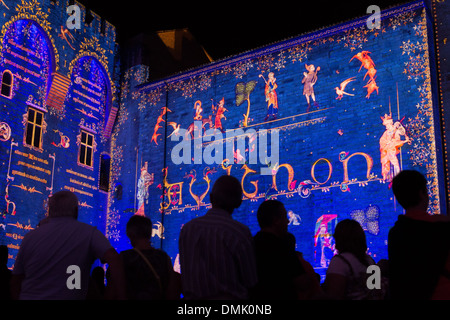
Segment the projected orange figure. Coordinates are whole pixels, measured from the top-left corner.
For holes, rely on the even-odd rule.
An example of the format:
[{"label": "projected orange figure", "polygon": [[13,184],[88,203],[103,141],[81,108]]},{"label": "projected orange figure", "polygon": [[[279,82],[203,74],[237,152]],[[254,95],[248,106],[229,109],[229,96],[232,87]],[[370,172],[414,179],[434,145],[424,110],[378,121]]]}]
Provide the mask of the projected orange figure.
[{"label": "projected orange figure", "polygon": [[[380,149],[382,170],[382,176],[384,181],[391,181],[394,176],[400,172],[400,165],[397,156],[400,152],[400,148],[406,143],[410,142],[409,138],[406,134],[405,128],[403,126],[400,121],[393,122],[391,115],[385,114],[381,119],[386,129],[379,141],[380,145]],[[402,134],[406,139],[404,140],[401,139]]]},{"label": "projected orange figure", "polygon": [[379,90],[378,92],[379,87],[377,85],[375,81],[375,79],[371,79],[366,86],[363,87],[368,89],[367,90],[368,94],[367,92],[366,98],[370,98],[370,95],[375,91],[376,91],[378,95]]},{"label": "projected orange figure", "polygon": [[213,107],[213,111],[216,111],[214,126],[214,132],[216,128],[217,129],[224,133],[225,131],[223,128],[222,123],[222,119],[226,120],[226,116],[223,114],[227,111],[229,111],[224,107],[224,103],[225,101],[223,97],[216,108]]},{"label": "projected orange figure", "polygon": [[371,57],[368,55],[372,53],[368,51],[361,51],[351,58],[349,62],[351,62],[354,58],[358,59],[361,63],[361,65],[358,71],[359,72],[364,67],[367,71],[363,79],[364,81],[367,75],[368,77],[369,75],[369,80],[364,88],[367,88],[367,92],[366,98],[370,98],[370,96],[375,90],[378,93],[379,88],[375,82],[377,70],[375,68],[375,64]]},{"label": "projected orange figure", "polygon": [[156,145],[158,145],[157,140],[157,139],[160,134],[156,132],[161,128],[163,127],[159,124],[166,121],[163,119],[164,115],[168,112],[172,112],[167,107],[163,107],[162,110],[161,114],[158,116],[155,127],[154,128],[154,132],[152,136],[151,141],[154,141]]}]

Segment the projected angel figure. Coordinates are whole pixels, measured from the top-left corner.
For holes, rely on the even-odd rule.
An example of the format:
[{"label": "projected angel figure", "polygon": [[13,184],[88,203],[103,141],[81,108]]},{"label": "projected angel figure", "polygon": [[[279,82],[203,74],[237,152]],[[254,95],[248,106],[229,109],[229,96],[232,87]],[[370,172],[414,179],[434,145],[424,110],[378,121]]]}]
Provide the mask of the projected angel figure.
[{"label": "projected angel figure", "polygon": [[320,72],[320,67],[319,65],[316,69],[314,65],[309,65],[305,64],[305,68],[307,69],[308,73],[305,72],[303,73],[304,77],[302,80],[302,84],[304,84],[303,95],[305,95],[308,105],[307,112],[309,112],[311,106],[310,101],[310,97],[312,98],[315,108],[319,106],[316,100],[313,86],[316,84],[317,80],[317,74],[319,70]]},{"label": "projected angel figure", "polygon": [[266,121],[272,117],[274,120],[277,118],[278,108],[278,103],[277,94],[275,90],[277,89],[276,79],[273,72],[268,73],[268,78],[267,82],[266,80],[262,74],[258,76],[263,78],[265,82],[265,91],[264,91],[266,99],[265,99],[268,104],[267,114],[264,120],[265,121]]},{"label": "projected angel figure", "polygon": [[[386,129],[379,141],[380,145],[380,150],[382,170],[382,176],[384,181],[392,181],[393,177],[400,172],[400,168],[399,161],[397,156],[400,152],[400,148],[406,143],[410,143],[410,138],[406,135],[406,131],[400,121],[393,122],[391,115],[384,114],[386,115],[381,118],[382,122]],[[405,136],[405,140],[401,140],[401,136]]]},{"label": "projected angel figure", "polygon": [[143,214],[144,210],[143,211],[144,205],[144,201],[148,199],[149,196],[148,187],[153,184],[154,180],[154,174],[152,173],[153,174],[148,173],[148,162],[145,162],[144,166],[141,168],[141,172],[140,177],[138,181],[138,191],[137,195],[138,203],[138,208],[139,208],[136,214],[141,213]]}]

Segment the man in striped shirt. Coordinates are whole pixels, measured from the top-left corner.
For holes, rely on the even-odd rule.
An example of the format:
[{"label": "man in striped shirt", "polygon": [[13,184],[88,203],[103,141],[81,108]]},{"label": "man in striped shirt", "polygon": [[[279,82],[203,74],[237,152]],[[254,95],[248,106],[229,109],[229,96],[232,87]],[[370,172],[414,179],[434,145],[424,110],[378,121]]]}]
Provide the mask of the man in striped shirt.
[{"label": "man in striped shirt", "polygon": [[239,181],[234,177],[225,175],[218,178],[211,191],[210,196],[212,207],[205,215],[194,219],[184,225],[180,233],[179,245],[182,286],[185,299],[249,299],[249,290],[255,286],[257,282],[255,256],[252,236],[248,227],[232,218],[232,212],[242,204],[242,189]]}]

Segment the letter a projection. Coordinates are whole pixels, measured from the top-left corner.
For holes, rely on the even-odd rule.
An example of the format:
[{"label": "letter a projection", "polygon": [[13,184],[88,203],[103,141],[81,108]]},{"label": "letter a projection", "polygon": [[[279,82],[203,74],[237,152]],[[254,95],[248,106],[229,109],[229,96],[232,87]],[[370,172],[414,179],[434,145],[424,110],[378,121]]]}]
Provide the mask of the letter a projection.
[{"label": "letter a projection", "polygon": [[367,9],[367,14],[372,13],[370,17],[366,20],[366,24],[369,30],[377,29],[380,29],[381,27],[381,22],[380,7],[376,5],[370,5]]},{"label": "letter a projection", "polygon": [[69,6],[68,6],[66,11],[69,16],[69,17],[66,21],[66,27],[71,30],[74,29],[81,29],[81,18],[80,7],[77,5],[71,5]]},{"label": "letter a projection", "polygon": [[80,267],[76,265],[69,265],[66,271],[67,274],[72,274],[67,278],[66,283],[67,288],[71,290],[76,289],[81,289],[81,274]]},{"label": "letter a projection", "polygon": [[378,265],[369,265],[366,271],[367,274],[371,274],[367,279],[366,284],[368,289],[372,290],[373,289],[381,289],[381,271]]}]

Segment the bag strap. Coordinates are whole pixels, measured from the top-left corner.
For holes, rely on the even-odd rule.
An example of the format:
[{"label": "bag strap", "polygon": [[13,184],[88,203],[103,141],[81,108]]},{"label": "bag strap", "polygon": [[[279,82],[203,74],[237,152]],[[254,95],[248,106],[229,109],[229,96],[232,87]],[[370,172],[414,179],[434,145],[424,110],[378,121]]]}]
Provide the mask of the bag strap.
[{"label": "bag strap", "polygon": [[150,269],[157,281],[160,289],[160,292],[163,293],[163,291],[161,281],[159,276],[154,268],[150,262],[140,250],[136,248],[133,248],[133,250],[137,252],[143,259],[149,267]]},{"label": "bag strap", "polygon": [[[362,288],[363,291],[362,291],[365,295],[364,300],[374,300],[381,299],[379,295],[378,297],[378,292],[382,290],[369,290],[367,286],[366,285],[366,280],[368,279],[364,279],[364,282],[361,288]],[[337,256],[343,261],[344,261],[349,268],[354,282],[358,282],[358,279],[354,277],[357,276],[355,273],[353,268],[349,260],[339,253]]]}]

